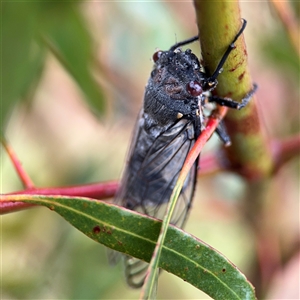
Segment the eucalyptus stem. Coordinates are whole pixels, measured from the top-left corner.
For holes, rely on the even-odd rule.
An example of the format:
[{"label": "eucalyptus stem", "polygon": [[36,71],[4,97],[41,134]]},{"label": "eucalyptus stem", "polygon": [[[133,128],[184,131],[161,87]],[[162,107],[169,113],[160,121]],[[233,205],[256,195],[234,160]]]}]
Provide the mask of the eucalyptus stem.
[{"label": "eucalyptus stem", "polygon": [[[231,170],[235,171],[250,180],[263,178],[271,174],[273,166],[271,153],[260,123],[254,97],[248,105],[240,111],[230,110],[225,119],[225,123],[229,134],[232,140],[232,146],[226,150],[228,158],[231,163]],[[212,1],[206,0],[198,1],[194,0],[195,5],[201,45],[203,62],[209,74],[213,73],[220,59],[242,25],[242,18],[238,1]],[[236,101],[240,101],[252,88],[253,86],[247,62],[247,52],[243,36],[241,36],[235,43],[236,48],[230,54],[223,68],[223,72],[218,77],[218,84],[213,93],[221,97],[228,97]]]}]

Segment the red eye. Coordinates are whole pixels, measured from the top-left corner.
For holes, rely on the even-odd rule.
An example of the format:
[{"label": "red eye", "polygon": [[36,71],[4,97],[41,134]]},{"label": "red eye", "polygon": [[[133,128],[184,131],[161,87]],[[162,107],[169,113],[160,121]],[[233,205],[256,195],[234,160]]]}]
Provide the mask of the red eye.
[{"label": "red eye", "polygon": [[187,84],[186,88],[188,93],[193,96],[195,97],[200,95],[203,91],[202,92],[202,88],[199,82],[195,81],[191,81]]},{"label": "red eye", "polygon": [[162,51],[158,51],[154,53],[152,57],[153,61],[156,62],[157,62],[160,57],[162,53]]}]

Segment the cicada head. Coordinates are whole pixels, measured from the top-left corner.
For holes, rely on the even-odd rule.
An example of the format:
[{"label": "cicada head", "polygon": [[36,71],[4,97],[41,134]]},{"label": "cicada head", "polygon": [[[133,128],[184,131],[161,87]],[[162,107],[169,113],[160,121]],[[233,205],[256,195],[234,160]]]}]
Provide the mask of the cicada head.
[{"label": "cicada head", "polygon": [[201,96],[202,92],[202,83],[205,77],[205,75],[202,69],[198,58],[194,55],[190,49],[183,51],[179,49],[164,51],[159,51],[154,54],[153,57],[155,64],[150,78],[155,86],[163,91],[173,99],[189,99]]},{"label": "cicada head", "polygon": [[153,56],[154,66],[146,88],[144,103],[144,112],[150,116],[152,120],[156,120],[156,124],[164,125],[167,122],[174,122],[179,116],[188,119],[194,119],[199,112],[199,107],[204,103],[203,85],[206,78],[203,68],[195,54],[189,49],[183,51],[178,48],[172,49],[165,51],[156,51]]}]

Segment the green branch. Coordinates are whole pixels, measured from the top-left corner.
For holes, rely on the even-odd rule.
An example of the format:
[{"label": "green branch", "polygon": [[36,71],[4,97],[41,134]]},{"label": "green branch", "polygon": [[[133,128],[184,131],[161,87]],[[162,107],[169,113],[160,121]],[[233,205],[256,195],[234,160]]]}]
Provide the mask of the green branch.
[{"label": "green branch", "polygon": [[[240,111],[230,110],[225,119],[225,123],[232,141],[232,146],[227,149],[228,158],[231,163],[231,169],[237,172],[248,179],[257,179],[265,177],[271,173],[273,166],[270,150],[262,130],[255,104],[255,99],[252,99],[248,106]],[[232,41],[239,30],[242,23],[238,1],[194,1],[196,12],[203,60],[206,68],[210,74],[212,74],[225,51],[228,46]],[[221,97],[229,97],[234,100],[239,101],[251,90],[253,86],[247,62],[247,52],[243,36],[241,36],[235,44],[236,48],[230,54],[224,66],[223,71],[218,78],[218,85],[214,92],[217,95]]]}]

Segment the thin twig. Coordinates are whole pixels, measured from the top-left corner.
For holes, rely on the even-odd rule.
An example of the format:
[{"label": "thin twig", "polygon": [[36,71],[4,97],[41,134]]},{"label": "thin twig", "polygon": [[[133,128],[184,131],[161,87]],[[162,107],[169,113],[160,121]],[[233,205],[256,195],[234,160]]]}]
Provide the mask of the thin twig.
[{"label": "thin twig", "polygon": [[8,143],[2,136],[1,138],[1,142],[3,146],[6,150],[14,166],[14,167],[18,174],[26,190],[29,190],[34,188],[34,185],[32,181],[22,166],[16,154],[12,148]]},{"label": "thin twig", "polygon": [[296,17],[289,1],[270,0],[270,1],[282,22],[282,23],[285,28],[287,32],[292,45],[299,57],[300,55],[299,33],[299,25]]},{"label": "thin twig", "polygon": [[[85,197],[104,200],[113,197],[117,191],[118,185],[118,181],[108,181],[104,182],[84,185],[78,186],[62,187],[52,188],[35,188],[28,190],[20,191],[7,194],[5,195],[20,195],[24,194],[29,195],[54,195],[81,197]],[[0,201],[0,210],[1,214],[12,213],[24,209],[34,206],[26,203],[16,202],[6,202]]]}]

